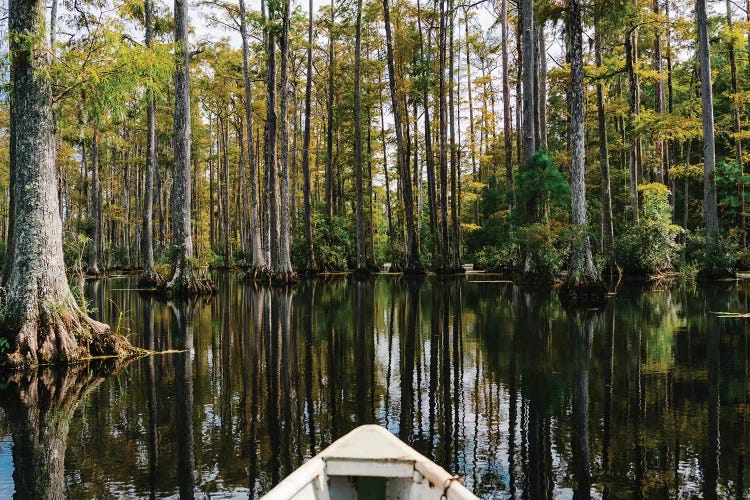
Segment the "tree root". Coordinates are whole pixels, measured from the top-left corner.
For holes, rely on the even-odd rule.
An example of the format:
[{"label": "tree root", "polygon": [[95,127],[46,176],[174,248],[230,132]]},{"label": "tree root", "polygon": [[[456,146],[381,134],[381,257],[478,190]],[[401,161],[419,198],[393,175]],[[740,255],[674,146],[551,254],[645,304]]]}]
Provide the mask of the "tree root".
[{"label": "tree root", "polygon": [[579,279],[565,281],[560,288],[560,301],[565,307],[576,308],[600,307],[607,303],[608,289],[602,280],[598,279]]},{"label": "tree root", "polygon": [[249,281],[253,281],[270,282],[272,274],[269,268],[262,266],[250,266],[245,272],[242,277],[243,280]]},{"label": "tree root", "polygon": [[137,286],[139,290],[152,290],[164,286],[166,282],[164,278],[153,270],[143,273],[139,278]]},{"label": "tree root", "polygon": [[6,323],[3,327],[4,338],[12,340],[10,352],[0,355],[0,366],[9,369],[22,369],[40,365],[57,364],[74,364],[95,356],[126,358],[138,355],[142,350],[131,345],[125,337],[110,330],[109,326],[91,319],[76,306],[54,308],[40,307],[37,316],[26,319],[19,324]]},{"label": "tree root", "polygon": [[294,271],[281,271],[272,273],[271,280],[271,284],[282,285],[293,285],[299,282],[299,278]]}]

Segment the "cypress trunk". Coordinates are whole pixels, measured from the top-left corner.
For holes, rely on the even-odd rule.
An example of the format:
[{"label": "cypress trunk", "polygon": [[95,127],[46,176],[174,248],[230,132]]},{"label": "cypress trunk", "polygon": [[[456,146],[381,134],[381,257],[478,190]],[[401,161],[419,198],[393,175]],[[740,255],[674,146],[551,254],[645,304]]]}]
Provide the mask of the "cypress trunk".
[{"label": "cypress trunk", "polygon": [[[40,0],[12,0],[9,5],[9,18],[12,98],[10,115],[12,178],[11,189],[14,193],[12,239],[15,250],[9,255],[7,293],[2,309],[0,335],[8,341],[10,348],[0,359],[0,364],[15,368],[46,362],[73,362],[92,354],[124,355],[131,350],[130,344],[121,336],[111,333],[108,326],[90,319],[74,300],[66,277],[62,240],[62,223],[58,207],[58,202],[51,82],[46,76],[51,61],[44,34],[45,26],[45,4]],[[26,42],[30,37],[39,41],[33,45]]]},{"label": "cypress trunk", "polygon": [[714,122],[710,55],[708,35],[708,24],[706,10],[706,0],[696,0],[696,12],[698,29],[700,70],[702,103],[704,154],[704,196],[705,230],[707,238],[714,239],[718,236],[718,224],[717,197],[714,179],[714,174],[716,163]]},{"label": "cypress trunk", "polygon": [[172,236],[175,253],[173,258],[171,276],[166,286],[166,292],[179,295],[196,295],[215,291],[214,285],[207,279],[198,279],[195,268],[191,227],[191,133],[189,63],[190,55],[188,44],[188,0],[175,0],[174,5],[175,31],[175,59],[176,67],[174,75],[175,96],[174,121],[174,162],[172,192]]}]

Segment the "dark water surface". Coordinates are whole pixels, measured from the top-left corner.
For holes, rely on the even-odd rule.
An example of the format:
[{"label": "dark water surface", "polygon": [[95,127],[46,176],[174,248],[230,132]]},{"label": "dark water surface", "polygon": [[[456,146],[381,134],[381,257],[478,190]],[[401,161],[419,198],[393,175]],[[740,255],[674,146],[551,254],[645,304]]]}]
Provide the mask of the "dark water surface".
[{"label": "dark water surface", "polygon": [[665,290],[620,289],[604,311],[567,315],[554,292],[534,291],[507,283],[466,280],[410,282],[384,277],[358,284],[346,278],[305,282],[292,291],[261,289],[226,276],[218,278],[220,293],[210,302],[164,303],[134,292],[135,279],[107,279],[88,285],[97,316],[130,331],[132,342],[153,349],[186,349],[184,353],[149,357],[121,366],[101,362],[94,368],[42,370],[40,377],[4,377],[0,389],[0,498],[36,496],[40,488],[74,498],[192,496],[259,496],[340,435],[363,423],[378,423],[451,472],[462,475],[467,486],[481,497],[747,497],[750,493],[750,434],[748,318],[719,318],[708,311],[747,312],[750,286],[727,284]]}]

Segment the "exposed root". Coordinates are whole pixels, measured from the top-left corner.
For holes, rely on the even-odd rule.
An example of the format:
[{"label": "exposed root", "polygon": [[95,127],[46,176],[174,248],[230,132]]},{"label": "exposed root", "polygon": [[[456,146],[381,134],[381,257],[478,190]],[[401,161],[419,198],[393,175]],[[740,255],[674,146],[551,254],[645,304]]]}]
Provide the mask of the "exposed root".
[{"label": "exposed root", "polygon": [[213,295],[217,292],[217,288],[213,281],[207,278],[200,278],[193,276],[182,280],[173,280],[159,288],[159,291],[168,296],[173,297],[188,297],[208,295]]},{"label": "exposed root", "polygon": [[137,286],[138,286],[139,290],[153,290],[161,287],[165,285],[166,281],[162,276],[155,272],[156,271],[151,270],[151,271],[143,273],[139,278]]},{"label": "exposed root", "polygon": [[40,311],[35,317],[27,319],[20,324],[7,323],[3,328],[4,338],[13,339],[10,351],[0,357],[0,366],[10,369],[21,369],[39,365],[56,364],[73,364],[95,356],[125,358],[138,355],[141,350],[132,346],[124,336],[111,331],[108,325],[95,321],[88,317],[75,305],[51,310],[47,307],[40,307]]},{"label": "exposed root", "polygon": [[280,271],[272,274],[271,280],[272,284],[281,285],[293,285],[299,282],[299,278],[294,271]]},{"label": "exposed root", "polygon": [[606,303],[608,294],[608,289],[602,280],[596,280],[577,279],[564,282],[560,289],[560,300],[565,307],[578,308],[582,308],[601,307]]},{"label": "exposed root", "polygon": [[262,266],[252,266],[246,270],[242,277],[245,281],[253,281],[270,282],[272,274],[269,268]]}]

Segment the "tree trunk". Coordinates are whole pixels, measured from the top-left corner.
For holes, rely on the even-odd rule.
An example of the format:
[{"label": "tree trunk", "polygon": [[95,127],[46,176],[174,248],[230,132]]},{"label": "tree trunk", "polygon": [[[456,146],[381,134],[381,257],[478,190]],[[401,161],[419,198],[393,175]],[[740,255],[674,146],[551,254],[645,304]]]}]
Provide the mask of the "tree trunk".
[{"label": "tree trunk", "polygon": [[335,67],[334,50],[334,37],[333,32],[335,21],[335,15],[334,0],[331,0],[331,15],[329,33],[328,90],[326,104],[327,119],[326,144],[326,168],[325,175],[326,197],[326,204],[327,214],[329,218],[333,217],[334,211],[334,186],[333,163],[333,111],[334,89],[334,71]]},{"label": "tree trunk", "polygon": [[450,260],[451,272],[457,272],[462,269],[460,265],[460,239],[459,206],[460,199],[459,188],[460,180],[458,146],[456,140],[456,126],[454,94],[454,58],[454,26],[455,22],[454,15],[455,11],[453,0],[449,0],[449,9],[450,13],[447,20],[449,24],[449,62],[448,66],[449,76],[448,94],[450,149],[450,187],[451,195],[450,199],[451,209],[451,240]]},{"label": "tree trunk", "polygon": [[547,84],[546,80],[547,68],[546,64],[547,60],[546,45],[544,27],[544,23],[540,23],[537,32],[537,44],[539,57],[538,62],[538,98],[539,134],[540,142],[537,146],[538,149],[547,148],[547,110],[546,106],[547,102]]},{"label": "tree trunk", "polygon": [[[535,79],[535,48],[533,0],[520,0],[520,12],[521,34],[523,52],[522,56],[523,84],[522,102],[523,108],[523,160],[522,164],[524,168],[533,168],[532,159],[536,149],[535,135],[536,95],[534,83]],[[537,219],[537,200],[535,195],[531,195],[525,204],[527,224],[534,224]],[[529,272],[528,259],[524,270]]]},{"label": "tree trunk", "polygon": [[446,96],[446,81],[447,23],[446,0],[440,0],[440,24],[438,44],[439,58],[439,92],[438,96],[439,120],[440,190],[440,243],[439,266],[441,273],[446,273],[451,260],[449,255],[450,249],[449,243],[450,237],[448,211],[449,207],[448,192],[448,119]]},{"label": "tree trunk", "polygon": [[[278,268],[279,262],[279,223],[278,216],[279,208],[277,162],[277,122],[276,99],[277,82],[276,75],[276,63],[275,32],[269,29],[266,34],[267,40],[267,59],[266,104],[265,143],[265,175],[266,211],[268,215],[268,227],[269,239],[267,247],[270,253],[269,264],[272,272]],[[273,10],[269,7],[269,19],[273,19]]]},{"label": "tree trunk", "polygon": [[393,242],[394,238],[392,216],[392,210],[390,194],[390,182],[388,168],[387,151],[387,147],[385,131],[384,110],[382,96],[382,92],[379,92],[380,106],[381,134],[381,138],[383,153],[383,164],[385,185],[384,186],[386,197],[387,232],[389,241]]},{"label": "tree trunk", "polygon": [[[732,102],[735,139],[735,151],[736,161],[739,167],[740,173],[740,177],[738,189],[740,196],[741,225],[743,237],[743,246],[746,246],[746,222],[745,211],[744,188],[745,183],[742,178],[744,175],[744,169],[742,156],[743,152],[741,136],[742,129],[741,124],[741,105],[737,95],[738,89],[737,68],[734,44],[731,40],[728,47],[732,93]],[[726,12],[727,25],[731,32],[733,24],[731,12],[731,1],[727,0],[726,3],[727,14]]]},{"label": "tree trunk", "polygon": [[[661,114],[666,113],[665,96],[665,89],[663,77],[661,26],[657,24],[654,30],[654,38],[653,59],[654,69],[657,73],[654,88],[655,99],[654,100],[654,109],[656,113]],[[655,142],[657,158],[656,173],[656,182],[665,183],[668,176],[665,157],[666,152],[664,140],[657,138]],[[660,15],[660,9],[659,0],[654,0],[653,7],[654,14]]]},{"label": "tree trunk", "polygon": [[313,237],[312,210],[311,191],[310,153],[312,101],[312,88],[313,68],[312,61],[313,39],[313,0],[309,0],[308,11],[308,40],[306,74],[305,111],[305,121],[303,145],[302,170],[303,170],[304,212],[305,235],[307,252],[307,272],[315,271],[316,267]]},{"label": "tree trunk", "polygon": [[642,169],[641,158],[641,145],[640,138],[635,135],[634,128],[635,120],[640,110],[640,96],[638,76],[635,70],[635,60],[637,56],[637,26],[628,31],[625,42],[626,68],[628,74],[629,94],[628,132],[631,136],[629,155],[629,167],[630,181],[631,203],[632,214],[634,223],[637,224],[639,220],[639,211],[638,186],[641,182],[641,173]]},{"label": "tree trunk", "polygon": [[393,43],[390,20],[389,0],[383,0],[384,17],[386,36],[387,63],[389,75],[389,87],[391,95],[393,117],[396,136],[397,159],[402,185],[407,234],[407,251],[405,272],[412,274],[423,274],[424,270],[419,258],[417,240],[415,228],[412,188],[407,160],[404,154],[404,146],[402,134],[401,113],[396,84],[396,77],[394,68]]},{"label": "tree trunk", "polygon": [[[9,17],[12,99],[11,121],[12,153],[14,204],[13,244],[15,249],[11,256],[6,296],[1,313],[0,335],[9,342],[11,348],[0,357],[0,364],[14,368],[46,362],[71,362],[92,354],[107,354],[124,355],[131,345],[124,338],[110,332],[108,326],[90,319],[80,308],[73,297],[66,278],[62,239],[62,223],[58,208],[57,178],[55,165],[51,81],[38,75],[48,72],[50,61],[47,40],[43,35],[45,28],[45,3],[39,0],[12,0],[9,5]],[[29,37],[39,41],[34,44],[27,43]]]},{"label": "tree trunk", "polygon": [[510,103],[509,69],[508,48],[508,31],[507,0],[502,0],[501,9],[501,35],[502,73],[503,105],[503,124],[505,163],[505,173],[508,190],[512,193],[510,208],[512,210],[515,200],[515,186],[513,172],[512,133],[512,119]]},{"label": "tree trunk", "polygon": [[265,271],[268,265],[265,257],[259,213],[258,178],[255,159],[253,141],[254,135],[252,113],[253,108],[252,85],[250,77],[247,23],[244,0],[239,0],[240,16],[240,29],[242,41],[243,65],[243,80],[245,103],[245,121],[247,140],[247,160],[249,167],[249,181],[250,229],[250,235],[252,251],[252,274],[257,275],[258,271]]},{"label": "tree trunk", "polygon": [[354,108],[353,112],[354,130],[354,156],[356,212],[356,274],[365,276],[369,274],[367,266],[367,254],[364,227],[363,195],[362,154],[361,94],[361,50],[362,18],[362,0],[357,0],[355,46],[354,79]]},{"label": "tree trunk", "polygon": [[100,264],[101,257],[100,257],[102,234],[103,229],[102,225],[101,200],[102,196],[99,175],[100,168],[99,155],[98,126],[94,124],[92,138],[92,172],[90,208],[91,237],[89,245],[88,262],[87,274],[97,276],[101,273]]},{"label": "tree trunk", "polygon": [[[614,233],[612,217],[612,205],[610,185],[608,141],[604,105],[604,86],[601,80],[597,80],[596,90],[597,94],[597,108],[600,168],[601,178],[601,205],[602,251],[605,261],[604,269],[612,275],[616,268],[616,264],[614,260]],[[602,62],[602,45],[600,27],[596,18],[595,20],[595,61],[597,68],[601,68]]]},{"label": "tree trunk", "polygon": [[[437,220],[437,194],[435,176],[434,154],[432,146],[432,130],[430,118],[430,109],[429,96],[430,84],[429,72],[425,71],[423,75],[422,90],[422,102],[424,113],[424,136],[428,191],[428,203],[430,230],[433,240],[433,260],[438,255],[440,247],[440,241],[439,228]],[[425,53],[424,41],[422,27],[422,19],[421,6],[419,0],[417,1],[418,15],[418,29],[420,36],[420,58],[423,65],[427,63],[427,57]],[[431,51],[431,32],[428,32],[427,53]]]},{"label": "tree trunk", "polygon": [[601,282],[599,274],[593,262],[588,229],[586,202],[585,167],[584,102],[585,98],[583,80],[582,14],[580,0],[568,0],[568,32],[570,37],[571,85],[569,96],[571,124],[570,131],[570,145],[572,158],[571,175],[571,185],[573,236],[573,242],[571,248],[570,270],[565,284],[574,290],[587,289]]},{"label": "tree trunk", "polygon": [[172,230],[173,246],[176,252],[173,258],[171,276],[166,286],[168,292],[179,295],[193,295],[213,292],[215,288],[209,279],[197,279],[194,266],[193,242],[191,228],[191,146],[190,86],[189,73],[190,53],[188,43],[188,0],[175,0],[174,5],[175,33],[175,56],[176,68],[174,74],[175,95],[174,122],[174,162],[172,192]]},{"label": "tree trunk", "polygon": [[288,115],[289,79],[289,42],[290,20],[290,0],[285,0],[283,5],[281,43],[281,58],[280,113],[281,151],[280,174],[281,178],[280,201],[280,239],[278,247],[279,251],[278,265],[274,268],[275,274],[275,279],[283,283],[290,283],[296,281],[296,276],[292,268],[291,259],[291,231],[290,198],[289,133]]},{"label": "tree trunk", "polygon": [[716,163],[713,100],[710,55],[708,35],[708,24],[706,12],[706,0],[696,0],[696,9],[698,32],[702,103],[704,154],[704,195],[705,229],[707,238],[714,239],[718,236],[718,225],[717,196],[714,181],[714,174]]}]

